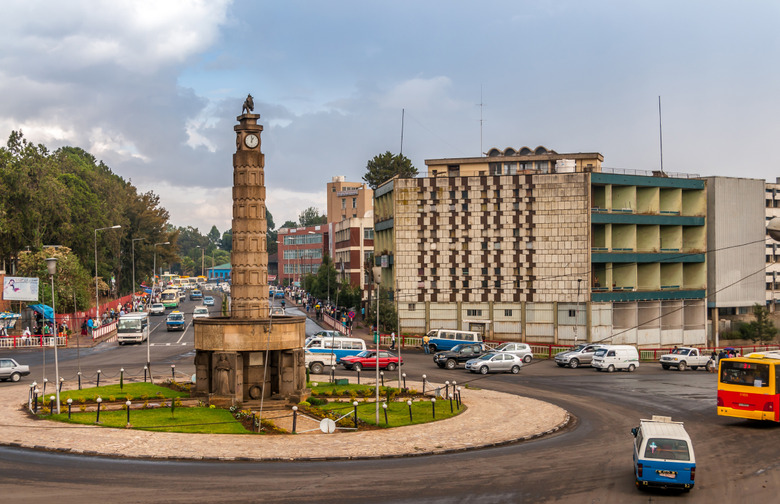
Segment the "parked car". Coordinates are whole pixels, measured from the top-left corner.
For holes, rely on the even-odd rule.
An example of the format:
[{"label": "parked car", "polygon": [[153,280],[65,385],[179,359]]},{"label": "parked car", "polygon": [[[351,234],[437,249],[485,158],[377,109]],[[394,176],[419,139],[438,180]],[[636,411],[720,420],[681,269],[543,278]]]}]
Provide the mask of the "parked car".
[{"label": "parked car", "polygon": [[567,366],[573,369],[582,366],[590,366],[595,352],[604,345],[592,344],[579,344],[568,351],[557,354],[554,359],[556,363],[559,367]]},{"label": "parked car", "polygon": [[0,361],[0,380],[4,381],[9,380],[13,382],[18,382],[22,376],[26,376],[30,374],[29,366],[25,365],[20,365],[18,362],[11,358],[2,358]]},{"label": "parked car", "polygon": [[478,372],[482,374],[486,374],[490,372],[510,372],[514,374],[519,373],[522,366],[522,362],[521,358],[513,354],[505,352],[490,352],[484,354],[477,358],[467,361],[465,365],[465,369],[474,373]]},{"label": "parked car", "polygon": [[336,355],[329,353],[314,353],[309,351],[305,351],[305,366],[314,374],[320,374],[325,372],[333,366],[338,364]]},{"label": "parked car", "polygon": [[194,309],[192,317],[193,319],[200,318],[208,318],[209,316],[209,312],[207,307],[203,306],[199,306]]},{"label": "parked car", "polygon": [[189,298],[191,300],[201,300],[203,296],[201,291],[197,289],[195,289],[190,291]]},{"label": "parked car", "polygon": [[662,355],[659,359],[662,368],[667,370],[671,367],[675,367],[680,371],[684,371],[688,366],[694,371],[700,367],[705,368],[716,365],[711,360],[710,356],[704,355],[697,348],[687,347],[679,347],[669,354]]},{"label": "parked car", "polygon": [[695,455],[690,437],[681,422],[672,422],[670,417],[654,415],[651,420],[641,420],[639,426],[630,429],[634,437],[633,448],[634,474],[637,488],[642,489],[649,487],[679,489],[690,491],[694,485],[696,469]]},{"label": "parked car", "polygon": [[215,302],[214,298],[211,296],[204,296],[203,301],[204,306],[214,306]]},{"label": "parked car", "polygon": [[[349,370],[376,369],[377,355],[376,350],[367,350],[355,355],[340,358],[339,362],[345,369]],[[379,365],[380,369],[386,369],[390,371],[396,370],[399,364],[399,357],[387,351],[379,350]],[[402,359],[399,365],[403,365]]]},{"label": "parked car", "polygon": [[438,352],[433,356],[433,360],[440,368],[455,369],[460,364],[462,364],[483,354],[482,344],[461,344],[453,347],[451,350]]},{"label": "parked car", "polygon": [[177,330],[185,330],[185,321],[184,314],[177,310],[169,314],[166,320],[166,328],[168,331]]},{"label": "parked car", "polygon": [[491,351],[495,352],[507,352],[518,356],[526,364],[531,362],[533,357],[533,352],[530,346],[526,343],[511,342],[502,343]]},{"label": "parked car", "polygon": [[601,348],[596,351],[591,365],[599,371],[603,371],[612,372],[616,370],[624,369],[631,373],[640,365],[638,351],[635,347],[628,345],[609,345]]},{"label": "parked car", "polygon": [[284,291],[282,290],[276,290],[274,294],[274,299],[283,299],[285,296]]},{"label": "parked car", "polygon": [[153,315],[163,315],[165,312],[165,306],[161,303],[153,303],[150,307],[150,314]]}]

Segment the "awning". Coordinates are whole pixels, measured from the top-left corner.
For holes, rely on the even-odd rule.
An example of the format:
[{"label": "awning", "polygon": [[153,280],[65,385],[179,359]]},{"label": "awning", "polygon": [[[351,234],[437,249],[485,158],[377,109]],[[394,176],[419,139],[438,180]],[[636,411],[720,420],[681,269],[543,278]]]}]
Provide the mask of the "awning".
[{"label": "awning", "polygon": [[35,305],[30,305],[27,307],[38,313],[42,314],[45,319],[52,320],[54,317],[54,312],[51,306],[41,304],[37,304]]}]

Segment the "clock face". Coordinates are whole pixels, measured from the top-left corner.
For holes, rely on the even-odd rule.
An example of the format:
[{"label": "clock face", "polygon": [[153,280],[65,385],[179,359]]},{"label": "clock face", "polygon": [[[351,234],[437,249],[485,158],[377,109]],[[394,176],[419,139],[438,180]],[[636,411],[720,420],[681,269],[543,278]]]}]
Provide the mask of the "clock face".
[{"label": "clock face", "polygon": [[245,145],[250,148],[254,148],[258,145],[259,141],[258,137],[254,134],[250,134],[245,137]]}]

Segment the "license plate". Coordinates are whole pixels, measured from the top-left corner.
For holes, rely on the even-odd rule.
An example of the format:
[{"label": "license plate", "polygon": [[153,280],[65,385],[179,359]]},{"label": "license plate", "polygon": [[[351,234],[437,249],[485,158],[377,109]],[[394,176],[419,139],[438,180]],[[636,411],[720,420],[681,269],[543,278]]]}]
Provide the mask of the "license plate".
[{"label": "license plate", "polygon": [[673,471],[657,471],[657,474],[661,477],[669,478],[672,479],[676,478],[677,472]]}]

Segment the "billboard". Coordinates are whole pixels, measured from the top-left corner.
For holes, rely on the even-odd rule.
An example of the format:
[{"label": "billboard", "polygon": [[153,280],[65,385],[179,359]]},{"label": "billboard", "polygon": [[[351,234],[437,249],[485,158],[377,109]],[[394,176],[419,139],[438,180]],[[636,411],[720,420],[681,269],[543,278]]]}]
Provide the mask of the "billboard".
[{"label": "billboard", "polygon": [[17,277],[12,277],[6,276],[3,280],[3,300],[28,301],[38,301],[39,297],[39,278]]}]

